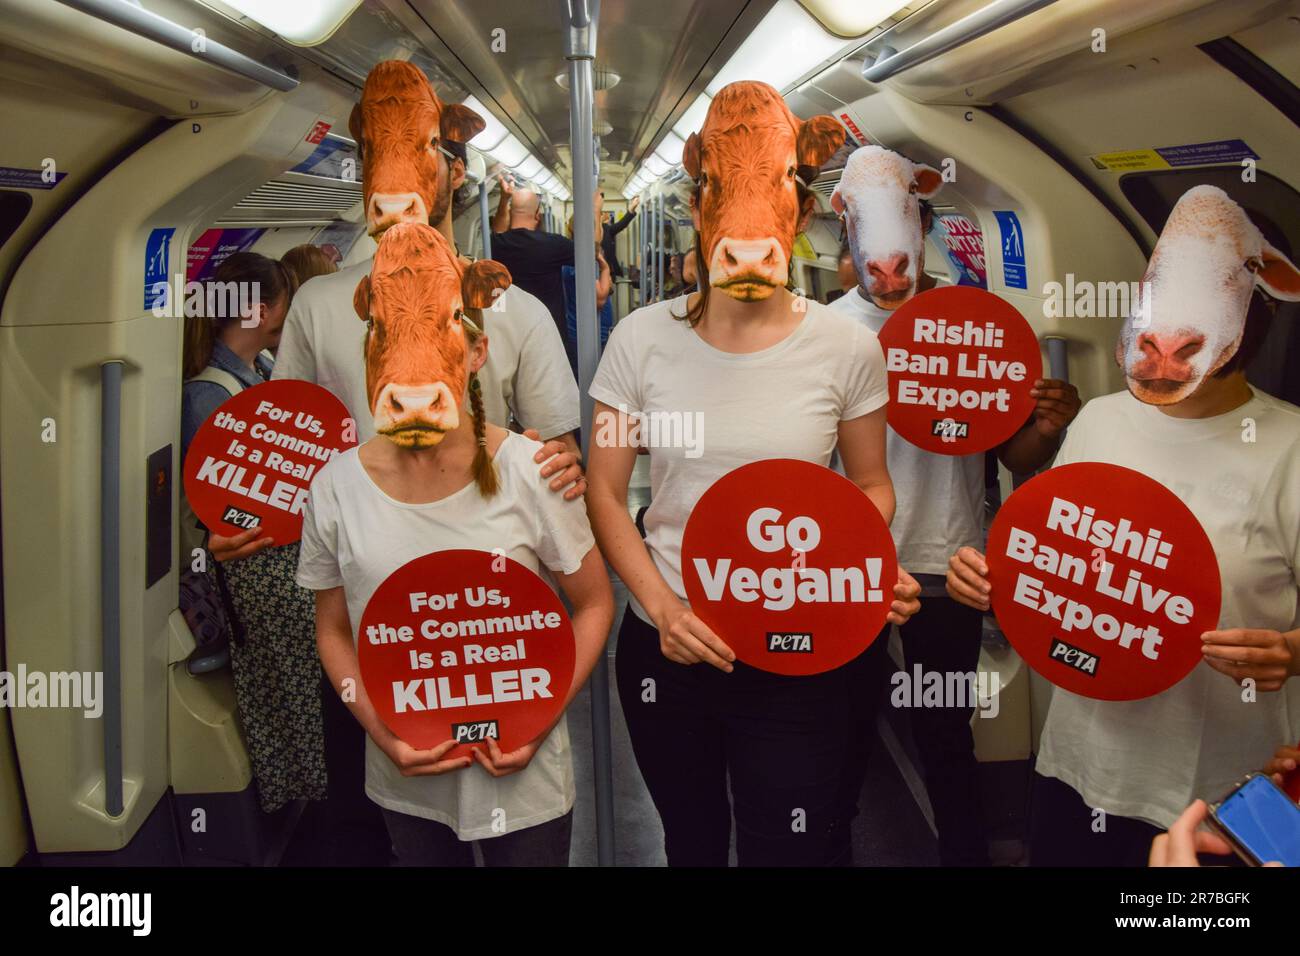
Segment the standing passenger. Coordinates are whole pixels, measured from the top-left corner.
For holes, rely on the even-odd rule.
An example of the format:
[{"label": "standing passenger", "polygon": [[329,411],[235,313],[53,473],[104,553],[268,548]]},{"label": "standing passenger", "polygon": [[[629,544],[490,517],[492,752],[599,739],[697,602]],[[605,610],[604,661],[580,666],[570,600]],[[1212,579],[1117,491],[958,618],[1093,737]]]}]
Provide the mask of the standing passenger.
[{"label": "standing passenger", "polygon": [[463,548],[502,553],[536,571],[552,571],[571,604],[576,651],[572,683],[556,690],[567,706],[601,655],[614,610],[610,584],[580,500],[568,501],[546,489],[532,464],[537,442],[487,423],[478,379],[489,345],[475,319],[509,281],[508,272],[491,260],[463,267],[442,235],[427,225],[402,223],[384,232],[369,276],[356,289],[357,315],[366,322],[367,387],[377,436],[327,463],[313,483],[304,521],[299,583],[316,591],[317,640],[323,665],[340,695],[350,679],[357,690],[347,705],[366,732],[366,794],[380,806],[401,866],[472,866],[471,841],[479,841],[487,865],[567,866],[575,785],[565,716],[515,751],[502,753],[493,739],[467,757],[446,759],[454,740],[425,751],[412,748],[382,723],[358,674],[356,639],[363,611],[378,586],[404,564],[431,551]]},{"label": "standing passenger", "polygon": [[[681,542],[686,521],[703,492],[719,477],[746,463],[777,456],[827,464],[838,441],[850,477],[889,521],[895,505],[884,452],[886,384],[883,354],[874,333],[814,302],[798,301],[786,288],[796,223],[816,199],[803,186],[841,143],[844,131],[829,116],[798,121],[775,90],[762,82],[738,82],[725,87],[711,103],[702,133],[689,136],[682,162],[697,184],[691,204],[701,248],[707,251],[710,283],[688,297],[639,308],[615,327],[591,387],[597,421],[616,423],[622,435],[628,414],[699,414],[707,423],[707,446],[694,455],[681,448],[651,447],[652,498],[643,542],[627,510],[627,489],[638,448],[592,445],[589,502],[602,550],[632,594],[617,643],[617,683],[637,762],[663,822],[669,864],[726,866],[732,819],[727,779],[734,799],[738,859],[742,865],[816,865],[827,859],[847,750],[847,689],[843,669],[806,677],[774,675],[735,661],[734,652],[687,606],[681,571]],[[902,569],[889,619],[900,623],[916,611],[918,586]],[[795,832],[790,823],[797,810],[805,815],[807,832]],[[647,679],[655,683],[652,701],[643,692]]]}]

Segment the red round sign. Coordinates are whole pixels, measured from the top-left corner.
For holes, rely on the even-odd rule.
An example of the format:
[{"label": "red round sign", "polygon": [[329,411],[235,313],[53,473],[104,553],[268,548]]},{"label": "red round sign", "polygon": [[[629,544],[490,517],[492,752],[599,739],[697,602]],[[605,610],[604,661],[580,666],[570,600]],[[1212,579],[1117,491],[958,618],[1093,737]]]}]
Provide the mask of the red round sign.
[{"label": "red round sign", "polygon": [[933,289],[916,296],[895,311],[878,334],[885,355],[889,386],[888,423],[905,440],[927,451],[947,455],[963,455],[985,451],[1006,441],[1028,421],[1036,403],[1029,390],[1042,374],[1040,347],[1032,328],[1015,308],[993,293],[972,287],[952,286]]},{"label": "red round sign", "polygon": [[682,572],[690,609],[734,651],[738,659],[762,670],[789,675],[808,675],[835,669],[856,657],[870,645],[885,624],[898,574],[896,553],[889,529],[873,503],[851,481],[826,468],[801,460],[776,459],[757,462],[737,468],[716,481],[697,502],[687,523],[682,542]]},{"label": "red round sign", "polygon": [[535,572],[503,555],[474,550],[444,550],[414,559],[393,572],[373,593],[362,616],[358,633],[358,652],[362,681],[383,723],[411,747],[428,750],[451,739],[459,743],[446,758],[465,755],[492,736],[504,752],[515,750],[543,733],[562,712],[575,670],[575,643],[571,624],[557,595]]},{"label": "red round sign", "polygon": [[311,480],[334,455],[356,445],[356,429],[344,405],[328,390],[311,382],[284,379],[262,383],[232,395],[201,425],[190,444],[183,466],[184,489],[191,509],[211,532],[233,536],[257,526],[278,545],[293,543],[301,538],[302,514]]},{"label": "red round sign", "polygon": [[1191,511],[1168,488],[1138,472],[1108,463],[1073,463],[1054,468],[1019,487],[1000,508],[989,532],[987,560],[994,613],[1009,642],[1032,668],[1055,685],[1082,696],[1104,700],[1136,700],[1160,693],[1183,679],[1202,659],[1200,634],[1216,627],[1220,608],[1220,578],[1212,543]]}]

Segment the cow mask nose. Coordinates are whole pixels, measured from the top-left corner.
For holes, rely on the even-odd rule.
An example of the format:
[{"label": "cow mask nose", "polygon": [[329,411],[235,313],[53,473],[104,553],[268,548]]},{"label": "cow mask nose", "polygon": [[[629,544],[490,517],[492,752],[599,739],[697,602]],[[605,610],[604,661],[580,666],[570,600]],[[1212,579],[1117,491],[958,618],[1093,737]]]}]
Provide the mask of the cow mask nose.
[{"label": "cow mask nose", "polygon": [[448,391],[435,385],[404,387],[393,386],[385,390],[383,409],[392,421],[400,421],[405,419],[437,415],[443,411],[444,399]]},{"label": "cow mask nose", "polygon": [[911,257],[906,253],[897,253],[893,255],[868,261],[867,266],[869,272],[873,278],[886,281],[906,276]]},{"label": "cow mask nose", "polygon": [[1166,335],[1148,331],[1141,334],[1138,340],[1138,348],[1146,357],[1174,364],[1182,364],[1187,362],[1204,347],[1205,337],[1198,333],[1178,333]]},{"label": "cow mask nose", "polygon": [[752,270],[762,272],[770,271],[778,266],[782,257],[780,244],[773,238],[758,240],[739,240],[725,239],[721,242],[720,255],[724,268],[730,273],[739,273]]},{"label": "cow mask nose", "polygon": [[409,222],[428,223],[428,213],[423,198],[416,192],[404,193],[373,193],[367,208],[367,221],[372,234],[398,222]]}]

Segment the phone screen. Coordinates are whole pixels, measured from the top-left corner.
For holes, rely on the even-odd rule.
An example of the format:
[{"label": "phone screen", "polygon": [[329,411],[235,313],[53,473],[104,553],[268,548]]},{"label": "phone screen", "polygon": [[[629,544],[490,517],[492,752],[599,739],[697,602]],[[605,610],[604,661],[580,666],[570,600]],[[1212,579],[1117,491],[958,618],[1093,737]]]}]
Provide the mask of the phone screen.
[{"label": "phone screen", "polygon": [[1278,861],[1287,867],[1300,866],[1300,808],[1294,803],[1267,778],[1254,776],[1224,801],[1215,815],[1218,821],[1262,863]]}]

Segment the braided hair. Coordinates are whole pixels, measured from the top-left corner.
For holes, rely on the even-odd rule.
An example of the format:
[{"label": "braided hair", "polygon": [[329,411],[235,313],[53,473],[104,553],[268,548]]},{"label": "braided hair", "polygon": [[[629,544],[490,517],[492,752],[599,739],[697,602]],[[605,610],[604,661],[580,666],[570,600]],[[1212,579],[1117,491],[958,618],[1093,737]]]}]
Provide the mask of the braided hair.
[{"label": "braided hair", "polygon": [[[477,372],[471,372],[469,378],[469,391],[474,430],[477,446],[472,465],[472,474],[481,495],[486,499],[495,496],[499,490],[499,482],[492,457],[487,448],[486,428],[487,424],[481,385]],[[467,309],[461,323],[465,330],[468,344],[472,346],[482,335],[482,310]]]}]

